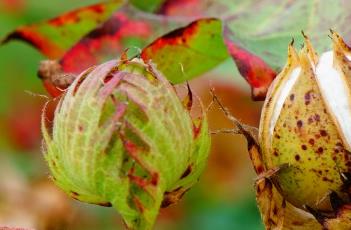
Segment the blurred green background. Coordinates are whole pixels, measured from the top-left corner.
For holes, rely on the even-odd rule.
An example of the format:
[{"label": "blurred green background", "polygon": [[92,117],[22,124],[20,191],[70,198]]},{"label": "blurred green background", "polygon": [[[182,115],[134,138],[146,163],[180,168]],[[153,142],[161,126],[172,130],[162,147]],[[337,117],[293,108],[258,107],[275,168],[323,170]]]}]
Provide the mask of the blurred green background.
[{"label": "blurred green background", "polygon": [[[41,151],[40,116],[43,106],[47,100],[45,91],[36,75],[38,64],[44,57],[33,48],[25,43],[15,41],[0,47],[0,71],[1,75],[0,88],[0,226],[12,226],[33,228],[38,230],[51,229],[85,230],[96,229],[123,229],[121,220],[113,209],[80,203],[69,198],[52,184]],[[207,169],[198,184],[186,194],[179,204],[161,211],[156,228],[164,230],[182,229],[187,230],[220,230],[237,229],[254,230],[263,228],[255,201],[253,186],[255,176],[245,148],[246,144],[241,136],[219,134],[213,136],[212,152]],[[214,87],[217,93],[231,112],[245,122],[257,126],[261,105],[251,101],[249,89],[238,75],[236,69],[231,60],[190,84],[207,105],[210,101],[209,88]],[[27,0],[0,0],[0,39],[18,26],[54,17],[65,11],[96,2],[91,0],[53,0],[49,1]],[[209,116],[211,130],[227,127],[231,125],[218,109],[210,109]]]}]

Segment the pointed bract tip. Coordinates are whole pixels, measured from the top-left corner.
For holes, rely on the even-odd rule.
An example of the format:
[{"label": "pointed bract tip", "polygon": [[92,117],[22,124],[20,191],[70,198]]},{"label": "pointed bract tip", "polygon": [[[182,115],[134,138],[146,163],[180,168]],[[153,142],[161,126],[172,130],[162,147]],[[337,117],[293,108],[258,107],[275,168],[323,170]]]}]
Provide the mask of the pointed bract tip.
[{"label": "pointed bract tip", "polygon": [[123,63],[129,61],[127,52],[129,51],[129,48],[126,48],[122,53],[120,57],[120,61]]},{"label": "pointed bract tip", "polygon": [[293,65],[297,63],[299,58],[298,57],[297,51],[296,50],[294,46],[293,47],[294,42],[294,38],[288,46],[288,65],[291,64]]},{"label": "pointed bract tip", "polygon": [[351,47],[347,44],[346,43],[340,35],[336,32],[332,30],[330,30],[331,34],[331,38],[333,42],[334,50],[338,50],[344,53],[349,54],[350,54],[351,50]]},{"label": "pointed bract tip", "polygon": [[302,33],[304,37],[304,42],[300,55],[304,55],[303,54],[308,56],[308,60],[309,60],[314,64],[312,65],[316,65],[318,61],[318,56],[314,49],[310,40],[304,33],[302,30]]},{"label": "pointed bract tip", "polygon": [[292,38],[290,44],[290,46],[293,46],[295,41],[293,37]]}]

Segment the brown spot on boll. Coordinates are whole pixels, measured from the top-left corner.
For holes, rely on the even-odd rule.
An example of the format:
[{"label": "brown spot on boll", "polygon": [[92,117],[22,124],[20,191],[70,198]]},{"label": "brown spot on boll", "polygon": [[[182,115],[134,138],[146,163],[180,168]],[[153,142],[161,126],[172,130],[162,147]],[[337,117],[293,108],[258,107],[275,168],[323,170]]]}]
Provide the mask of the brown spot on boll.
[{"label": "brown spot on boll", "polygon": [[328,135],[327,131],[323,130],[320,130],[320,134],[323,138],[324,137]]},{"label": "brown spot on boll", "polygon": [[306,93],[305,93],[304,97],[305,101],[305,105],[309,105],[311,100],[311,94],[310,96],[311,91],[310,91]]},{"label": "brown spot on boll", "polygon": [[335,182],[331,179],[326,178],[328,177],[323,177],[322,179],[323,181],[327,181],[332,183]]},{"label": "brown spot on boll", "polygon": [[293,94],[290,95],[290,100],[293,101],[295,97],[295,95]]},{"label": "brown spot on boll", "polygon": [[300,157],[297,153],[295,156],[295,160],[298,161],[300,160]]},{"label": "brown spot on boll", "polygon": [[324,150],[322,147],[319,147],[317,150],[318,155],[319,154],[322,154]]},{"label": "brown spot on boll", "polygon": [[259,165],[257,168],[257,173],[262,173],[263,171],[264,170],[262,165]]},{"label": "brown spot on boll", "polygon": [[297,123],[297,127],[300,128],[303,126],[303,122],[300,120],[298,120]]},{"label": "brown spot on boll", "polygon": [[318,122],[320,121],[320,115],[319,114],[315,114],[314,116],[314,120]]},{"label": "brown spot on boll", "polygon": [[308,124],[309,124],[313,123],[313,119],[314,118],[310,117],[308,119]]},{"label": "brown spot on boll", "polygon": [[277,206],[274,206],[273,211],[274,215],[277,215],[278,214],[278,210]]},{"label": "brown spot on boll", "polygon": [[303,150],[307,150],[307,146],[305,145],[301,145],[301,147]]},{"label": "brown spot on boll", "polygon": [[310,145],[312,145],[313,146],[315,142],[316,141],[312,138],[310,139],[308,140],[310,141],[308,141]]}]

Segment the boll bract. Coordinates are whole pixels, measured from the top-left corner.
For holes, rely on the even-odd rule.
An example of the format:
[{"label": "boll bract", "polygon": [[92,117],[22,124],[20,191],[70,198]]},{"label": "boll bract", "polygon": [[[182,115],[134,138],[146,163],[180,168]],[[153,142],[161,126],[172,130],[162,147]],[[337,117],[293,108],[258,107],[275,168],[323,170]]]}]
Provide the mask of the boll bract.
[{"label": "boll bract", "polygon": [[139,59],[110,61],[85,71],[76,78],[61,98],[56,110],[52,128],[47,128],[43,119],[44,152],[53,179],[57,185],[73,198],[84,202],[107,206],[113,206],[121,215],[128,229],[151,229],[161,206],[167,206],[177,201],[198,179],[205,165],[209,151],[210,141],[206,118],[204,112],[199,119],[193,118],[188,108],[191,107],[192,98],[191,91],[187,98],[187,107],[180,99],[171,85],[156,69],[151,63],[145,63]]},{"label": "boll bract", "polygon": [[255,169],[260,174],[256,186],[258,203],[267,229],[351,229],[351,132],[351,50],[344,42],[338,34],[332,31],[333,50],[326,52],[319,56],[315,52],[309,40],[304,34],[306,44],[298,54],[291,43],[288,49],[288,59],[287,64],[271,85],[262,112],[259,130],[258,147],[260,154],[256,156]]}]

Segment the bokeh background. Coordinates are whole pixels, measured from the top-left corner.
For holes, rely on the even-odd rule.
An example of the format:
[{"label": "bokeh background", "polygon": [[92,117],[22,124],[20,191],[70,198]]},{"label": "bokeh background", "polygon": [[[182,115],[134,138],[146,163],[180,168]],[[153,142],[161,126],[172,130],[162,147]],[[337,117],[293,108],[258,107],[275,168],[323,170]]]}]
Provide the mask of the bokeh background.
[{"label": "bokeh background", "polygon": [[[48,171],[41,150],[40,117],[43,106],[47,100],[45,91],[36,74],[39,61],[45,58],[32,47],[24,43],[15,41],[0,47],[0,226],[14,226],[45,230],[65,229],[70,230],[123,229],[121,220],[113,209],[86,204],[73,200],[64,194],[50,181]],[[155,229],[160,230],[198,230],[223,230],[236,229],[254,230],[264,229],[256,206],[253,186],[255,177],[246,148],[246,142],[242,136],[227,134],[217,134],[212,136],[212,149],[207,168],[199,183],[190,190],[179,204],[161,211]],[[203,99],[205,106],[211,101],[210,88],[214,88],[217,94],[234,115],[242,121],[257,127],[262,103],[251,101],[249,88],[239,75],[231,59],[216,69],[190,82],[192,89]],[[0,0],[0,39],[18,26],[51,18],[71,9],[97,2],[92,0],[52,0],[48,1],[38,0]],[[211,131],[233,126],[215,105],[208,112]]]}]

